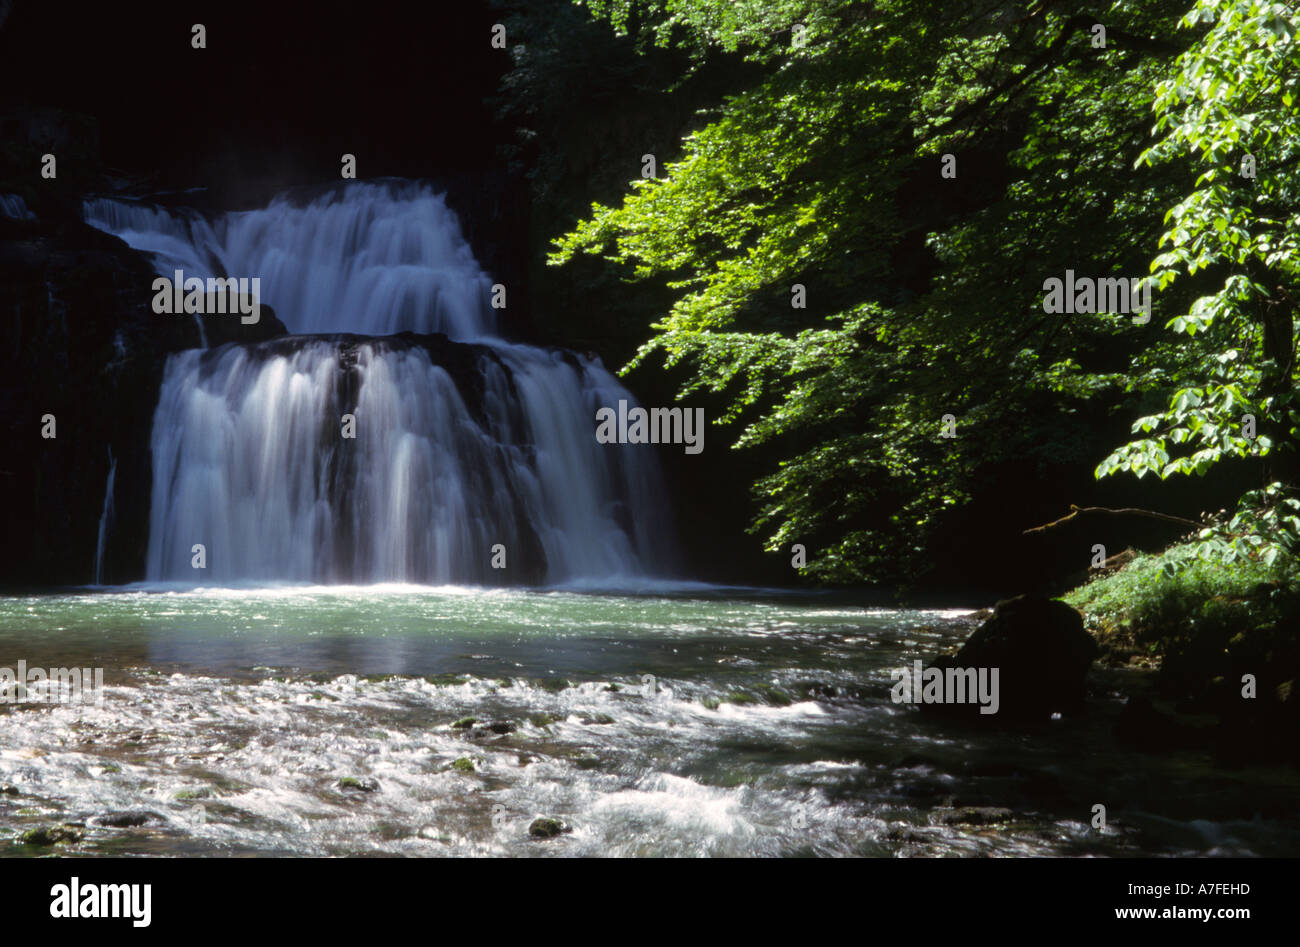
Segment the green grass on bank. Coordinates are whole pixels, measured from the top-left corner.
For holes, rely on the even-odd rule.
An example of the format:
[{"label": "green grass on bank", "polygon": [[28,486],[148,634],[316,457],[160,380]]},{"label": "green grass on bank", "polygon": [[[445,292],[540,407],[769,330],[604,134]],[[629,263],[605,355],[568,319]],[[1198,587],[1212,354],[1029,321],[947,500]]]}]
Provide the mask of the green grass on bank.
[{"label": "green grass on bank", "polygon": [[1104,658],[1112,661],[1159,664],[1166,682],[1187,694],[1202,690],[1213,678],[1238,679],[1239,673],[1255,673],[1264,686],[1273,675],[1295,665],[1300,629],[1300,561],[1280,559],[1271,566],[1244,559],[1230,564],[1193,560],[1175,572],[1165,567],[1186,551],[1173,546],[1159,554],[1141,554],[1119,571],[1095,579],[1067,594],[1063,599],[1084,613],[1086,625],[1102,645]]}]

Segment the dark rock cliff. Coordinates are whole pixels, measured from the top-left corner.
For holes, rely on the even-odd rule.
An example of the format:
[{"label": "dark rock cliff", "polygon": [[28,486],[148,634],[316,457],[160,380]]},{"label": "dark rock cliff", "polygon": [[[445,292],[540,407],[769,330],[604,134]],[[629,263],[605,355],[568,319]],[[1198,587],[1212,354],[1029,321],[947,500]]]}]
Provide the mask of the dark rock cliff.
[{"label": "dark rock cliff", "polygon": [[[151,481],[150,430],[167,354],[200,345],[199,334],[193,316],[156,315],[152,310],[154,272],[149,262],[119,239],[83,224],[77,202],[52,198],[33,206],[37,219],[29,222],[0,217],[0,373],[0,411],[4,448],[0,455],[0,480],[8,503],[0,552],[0,586],[79,584],[92,581],[111,456],[117,459],[114,498],[116,528],[110,533],[104,560],[104,581],[125,582],[143,578]],[[243,326],[229,316],[219,326],[208,323],[213,343],[233,337],[266,338],[285,331],[266,306],[258,325]],[[44,437],[46,415],[53,415],[53,437]]]}]

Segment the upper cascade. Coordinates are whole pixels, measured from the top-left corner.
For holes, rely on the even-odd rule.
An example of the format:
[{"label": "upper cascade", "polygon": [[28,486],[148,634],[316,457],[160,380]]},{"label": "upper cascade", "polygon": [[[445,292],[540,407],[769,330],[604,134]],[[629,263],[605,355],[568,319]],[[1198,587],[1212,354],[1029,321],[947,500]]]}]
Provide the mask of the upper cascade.
[{"label": "upper cascade", "polygon": [[301,206],[283,194],[261,209],[228,212],[212,220],[190,210],[170,210],[133,201],[97,197],[84,203],[84,216],[88,224],[121,237],[132,247],[151,255],[160,274],[169,278],[179,269],[188,277],[259,278],[264,298],[291,333],[385,335],[403,332],[442,333],[458,341],[485,341],[499,337],[499,325],[490,303],[492,282],[479,266],[454,213],[428,184],[400,180],[341,184]]}]

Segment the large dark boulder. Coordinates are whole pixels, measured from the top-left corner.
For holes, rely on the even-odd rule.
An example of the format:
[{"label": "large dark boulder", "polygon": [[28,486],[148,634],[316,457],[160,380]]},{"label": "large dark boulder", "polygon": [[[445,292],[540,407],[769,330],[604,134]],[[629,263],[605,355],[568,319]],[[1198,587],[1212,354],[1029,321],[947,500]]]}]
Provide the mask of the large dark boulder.
[{"label": "large dark boulder", "polygon": [[1021,596],[998,603],[993,614],[973,633],[955,654],[937,659],[930,667],[941,669],[955,668],[998,669],[997,713],[981,714],[976,704],[920,703],[922,711],[959,716],[988,723],[1033,721],[1047,719],[1054,713],[1071,714],[1084,706],[1086,673],[1098,652],[1096,642],[1084,628],[1080,613],[1064,602],[1036,596]]}]

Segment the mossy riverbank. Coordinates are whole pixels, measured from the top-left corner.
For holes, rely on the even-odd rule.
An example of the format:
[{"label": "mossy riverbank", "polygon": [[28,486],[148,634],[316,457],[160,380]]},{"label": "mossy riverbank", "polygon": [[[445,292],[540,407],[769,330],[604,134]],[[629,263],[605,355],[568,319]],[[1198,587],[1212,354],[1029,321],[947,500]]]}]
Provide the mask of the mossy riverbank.
[{"label": "mossy riverbank", "polygon": [[1158,554],[1138,554],[1119,570],[1097,577],[1063,597],[1085,615],[1085,625],[1101,645],[1100,663],[1112,667],[1142,667],[1154,670],[1152,700],[1135,701],[1123,724],[1128,736],[1150,747],[1203,744],[1232,759],[1300,761],[1300,715],[1295,685],[1300,673],[1300,562],[1279,558],[1272,566],[1249,560],[1226,563],[1189,559],[1184,548],[1175,545]]}]

